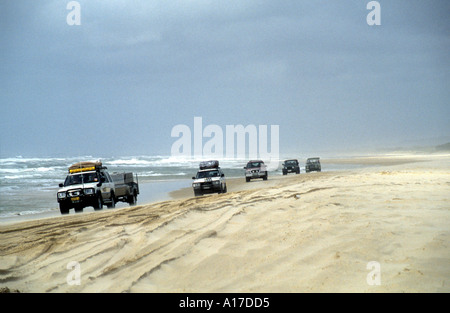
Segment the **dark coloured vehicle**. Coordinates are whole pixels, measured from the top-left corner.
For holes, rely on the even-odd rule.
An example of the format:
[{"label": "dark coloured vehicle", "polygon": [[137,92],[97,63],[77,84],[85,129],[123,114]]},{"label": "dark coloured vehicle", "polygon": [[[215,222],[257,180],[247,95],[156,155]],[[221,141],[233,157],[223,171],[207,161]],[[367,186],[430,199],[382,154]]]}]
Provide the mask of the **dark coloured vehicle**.
[{"label": "dark coloured vehicle", "polygon": [[282,169],[283,175],[287,175],[289,173],[293,173],[300,174],[300,167],[299,163],[297,159],[292,159],[290,160],[285,160],[282,165],[283,167]]},{"label": "dark coloured vehicle", "polygon": [[314,158],[308,158],[306,162],[305,169],[307,173],[313,171],[321,172],[321,167],[320,158],[316,157]]},{"label": "dark coloured vehicle", "polygon": [[263,180],[267,180],[268,178],[268,173],[267,168],[263,161],[261,160],[252,160],[247,163],[246,167],[243,168],[247,171],[245,171],[246,182],[248,182],[252,179],[262,178]]}]

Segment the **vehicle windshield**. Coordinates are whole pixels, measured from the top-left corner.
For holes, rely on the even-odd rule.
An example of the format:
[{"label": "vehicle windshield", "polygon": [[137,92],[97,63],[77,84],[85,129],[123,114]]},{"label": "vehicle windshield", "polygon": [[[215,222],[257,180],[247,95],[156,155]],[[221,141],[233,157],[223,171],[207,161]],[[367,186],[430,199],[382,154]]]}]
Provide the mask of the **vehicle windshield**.
[{"label": "vehicle windshield", "polygon": [[247,164],[247,168],[256,168],[261,167],[261,162],[250,162]]},{"label": "vehicle windshield", "polygon": [[291,160],[293,161],[286,161],[285,164],[287,166],[293,166],[297,165],[297,161]]},{"label": "vehicle windshield", "polygon": [[94,173],[85,173],[67,176],[64,185],[65,186],[75,185],[80,184],[98,182],[98,177],[96,172]]},{"label": "vehicle windshield", "polygon": [[198,171],[196,179],[203,178],[220,177],[220,174],[218,170],[213,170],[215,171],[205,171],[199,172]]},{"label": "vehicle windshield", "polygon": [[308,163],[319,163],[319,159],[310,159],[309,158]]}]

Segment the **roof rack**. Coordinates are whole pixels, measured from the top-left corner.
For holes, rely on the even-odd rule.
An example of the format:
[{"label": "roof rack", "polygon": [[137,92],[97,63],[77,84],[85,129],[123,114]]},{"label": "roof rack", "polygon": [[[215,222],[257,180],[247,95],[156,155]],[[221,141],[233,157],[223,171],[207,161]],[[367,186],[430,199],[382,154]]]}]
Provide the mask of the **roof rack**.
[{"label": "roof rack", "polygon": [[79,162],[74,164],[69,167],[69,172],[70,174],[84,172],[89,171],[93,171],[101,169],[105,169],[107,168],[102,165],[102,162],[98,161],[94,162],[84,161],[86,162]]}]

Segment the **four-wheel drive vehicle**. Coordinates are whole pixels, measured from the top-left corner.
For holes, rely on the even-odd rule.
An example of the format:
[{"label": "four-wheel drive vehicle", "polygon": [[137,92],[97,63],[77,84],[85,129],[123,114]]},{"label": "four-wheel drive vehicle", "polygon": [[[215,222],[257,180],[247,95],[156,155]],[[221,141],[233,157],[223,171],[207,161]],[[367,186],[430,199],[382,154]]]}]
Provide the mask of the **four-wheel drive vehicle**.
[{"label": "four-wheel drive vehicle", "polygon": [[321,171],[321,167],[320,158],[316,157],[314,158],[308,158],[306,162],[305,169],[306,172],[316,171],[320,172]]},{"label": "four-wheel drive vehicle", "polygon": [[226,193],[227,189],[225,175],[219,166],[219,161],[207,161],[205,162],[201,162],[199,168],[200,168],[195,177],[192,177],[193,181],[192,185],[194,192],[194,196],[201,196],[208,193]]},{"label": "four-wheel drive vehicle", "polygon": [[68,214],[70,209],[74,208],[75,212],[82,212],[85,207],[91,206],[96,210],[100,210],[105,203],[108,208],[114,208],[117,201],[122,201],[127,202],[131,205],[135,204],[139,193],[139,188],[137,180],[135,181],[132,173],[126,173],[111,175],[107,172],[107,168],[103,166],[101,162],[79,162],[69,167],[69,173],[64,183],[59,185],[60,187],[57,193],[57,200],[59,204],[61,214]]},{"label": "four-wheel drive vehicle", "polygon": [[266,166],[262,160],[252,160],[247,163],[246,167],[244,167],[245,171],[246,182],[248,182],[252,179],[259,178],[263,178],[263,180],[267,180],[268,176],[268,172]]},{"label": "four-wheel drive vehicle", "polygon": [[287,175],[289,173],[293,173],[300,174],[300,167],[299,163],[297,159],[292,159],[290,160],[285,160],[282,165],[283,167],[282,169],[283,175]]}]

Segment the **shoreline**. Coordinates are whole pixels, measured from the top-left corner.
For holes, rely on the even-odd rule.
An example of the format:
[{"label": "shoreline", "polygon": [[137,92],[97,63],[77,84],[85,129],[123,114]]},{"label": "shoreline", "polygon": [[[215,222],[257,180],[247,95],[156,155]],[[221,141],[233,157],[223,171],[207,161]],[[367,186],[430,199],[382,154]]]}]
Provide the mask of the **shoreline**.
[{"label": "shoreline", "polygon": [[[396,164],[370,167],[348,171],[335,171],[271,177],[267,181],[257,180],[247,183],[242,179],[229,179],[229,193],[195,197],[189,194],[189,188],[180,188],[170,195],[178,199],[84,214],[75,214],[0,226],[0,286],[25,292],[450,292],[450,253],[448,247],[450,240],[449,217],[450,158],[446,157],[421,162]],[[67,284],[67,263],[78,261],[82,269],[82,281],[80,285]],[[367,265],[374,260],[381,266],[381,285],[369,284]]]},{"label": "shoreline", "polygon": [[[137,205],[149,205],[163,201],[172,200],[169,194],[175,188],[181,188],[182,185],[187,183],[187,180],[182,179],[178,180],[171,181],[147,181],[139,183],[140,189],[140,194],[138,197]],[[27,214],[21,214],[4,217],[0,217],[0,226],[9,224],[20,223],[25,221],[29,221],[45,219],[58,217],[62,217],[58,207],[46,211]],[[123,202],[116,203],[116,208],[112,209],[107,209],[105,205],[101,211],[96,211],[91,207],[87,207],[80,213],[76,213],[72,209],[68,215],[76,215],[96,213],[106,211],[113,212],[115,209],[131,207],[129,205]],[[55,202],[57,206],[56,199]]]},{"label": "shoreline", "polygon": [[[367,156],[339,157],[334,158],[326,157],[321,160],[323,170],[322,174],[331,171],[327,169],[327,165],[331,165],[335,167],[331,172],[346,171],[381,166],[390,166],[421,162],[425,162],[431,159],[450,157],[450,154],[442,153],[425,154],[421,153],[408,154],[400,153],[398,154],[384,154]],[[140,182],[140,192],[137,205],[149,205],[164,201],[173,200],[177,200],[194,196],[191,187],[191,179],[181,179],[161,180],[149,180]],[[0,217],[0,226],[10,224],[56,217],[62,217],[55,201],[55,208],[46,211],[26,214],[22,214]],[[247,190],[257,186],[250,184],[260,180],[253,181],[249,183],[243,183],[244,179],[242,175],[242,178],[234,177],[227,178],[227,182],[231,188],[227,191]],[[86,207],[82,213],[76,214],[95,213],[92,207]],[[121,208],[128,207],[126,203],[118,202],[115,208]],[[279,170],[271,175],[272,178],[282,176]],[[300,175],[305,175],[304,167],[301,167],[302,171]],[[102,211],[106,210],[113,211],[104,207]],[[75,214],[72,209],[69,215]]]}]

